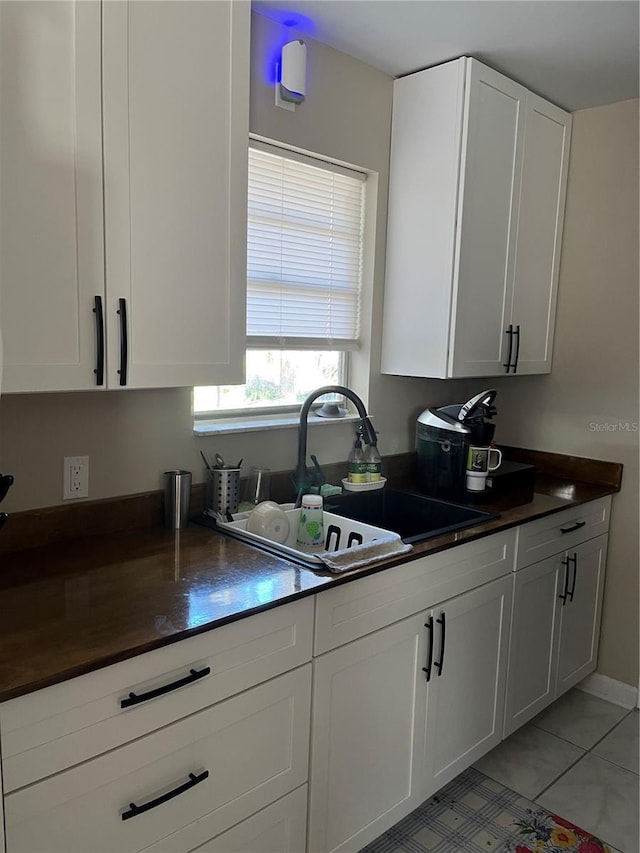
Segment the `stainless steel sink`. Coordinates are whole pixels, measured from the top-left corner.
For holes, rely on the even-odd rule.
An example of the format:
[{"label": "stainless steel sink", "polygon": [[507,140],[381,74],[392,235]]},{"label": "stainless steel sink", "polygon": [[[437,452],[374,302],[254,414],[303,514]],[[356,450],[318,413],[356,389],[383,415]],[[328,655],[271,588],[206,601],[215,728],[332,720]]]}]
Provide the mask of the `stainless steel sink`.
[{"label": "stainless steel sink", "polygon": [[449,532],[473,526],[492,519],[499,518],[499,514],[486,511],[408,492],[384,489],[359,493],[351,493],[325,499],[325,509],[335,514],[389,530],[399,534],[405,543],[415,543]]}]

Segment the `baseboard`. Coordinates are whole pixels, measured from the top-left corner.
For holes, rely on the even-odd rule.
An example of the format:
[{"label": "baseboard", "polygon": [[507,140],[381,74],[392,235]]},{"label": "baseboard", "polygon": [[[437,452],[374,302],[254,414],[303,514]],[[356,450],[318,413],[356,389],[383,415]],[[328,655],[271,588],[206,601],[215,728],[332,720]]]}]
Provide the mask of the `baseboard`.
[{"label": "baseboard", "polygon": [[596,672],[586,677],[583,681],[575,686],[582,691],[613,703],[625,708],[631,709],[638,706],[639,694],[638,689],[626,683],[611,678]]}]

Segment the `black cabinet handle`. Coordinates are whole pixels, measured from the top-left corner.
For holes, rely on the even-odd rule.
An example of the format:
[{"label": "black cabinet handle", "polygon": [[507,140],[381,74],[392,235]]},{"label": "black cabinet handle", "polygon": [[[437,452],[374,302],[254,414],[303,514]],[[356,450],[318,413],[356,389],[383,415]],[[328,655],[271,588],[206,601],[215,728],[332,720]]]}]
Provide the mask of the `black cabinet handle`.
[{"label": "black cabinet handle", "polygon": [[422,668],[422,671],[426,673],[426,681],[429,682],[431,675],[433,656],[434,635],[433,634],[433,616],[430,616],[428,622],[424,624],[429,633],[428,644],[429,642],[427,662],[427,666]]},{"label": "black cabinet handle", "polygon": [[503,366],[506,370],[508,374],[511,366],[511,359],[513,343],[513,327],[510,323],[508,328],[505,332],[506,335],[509,335],[509,347],[507,359],[507,363],[503,363]]},{"label": "black cabinet handle", "polygon": [[120,342],[120,369],[117,371],[119,375],[119,384],[124,387],[127,383],[128,353],[127,311],[126,299],[120,298],[117,313],[120,317],[120,327],[121,331]]},{"label": "black cabinet handle", "polygon": [[446,626],[444,610],[436,621],[437,623],[441,625],[441,635],[440,656],[438,661],[434,662],[434,667],[438,668],[438,676],[442,676],[445,647],[445,632]]},{"label": "black cabinet handle", "polygon": [[183,678],[141,694],[137,694],[130,692],[128,697],[120,701],[120,707],[124,709],[147,701],[175,690],[192,683],[210,674],[211,668],[208,666],[199,671],[191,669],[189,675]]},{"label": "black cabinet handle", "polygon": [[579,529],[586,525],[586,521],[579,521],[568,527],[564,528],[560,528],[561,534],[569,533]]},{"label": "black cabinet handle", "polygon": [[562,564],[565,568],[565,572],[564,585],[563,593],[558,596],[562,601],[562,606],[565,606],[568,595],[569,568],[569,559],[562,559]]},{"label": "black cabinet handle", "polygon": [[176,797],[197,785],[209,777],[209,770],[205,770],[199,774],[189,773],[189,780],[181,785],[157,798],[142,805],[137,805],[134,803],[129,803],[129,810],[122,813],[121,817],[123,821],[134,817],[159,806],[164,803]]},{"label": "black cabinet handle", "polygon": [[[573,562],[573,578],[572,582],[571,587],[567,594],[570,602],[572,602],[574,596],[576,584],[577,576],[577,555],[575,552],[572,557],[567,557],[567,563]],[[567,576],[568,574],[568,565],[567,567]]]},{"label": "black cabinet handle", "polygon": [[9,517],[7,513],[1,511],[0,516],[0,529],[2,529],[8,518]]},{"label": "black cabinet handle", "polygon": [[518,324],[515,331],[516,339],[516,345],[515,360],[513,366],[513,373],[516,374],[519,360],[520,342],[520,325]]},{"label": "black cabinet handle", "polygon": [[105,348],[103,308],[101,296],[97,295],[94,298],[94,304],[93,313],[95,314],[96,332],[96,341],[97,345],[96,354],[96,367],[93,372],[96,374],[96,385],[100,386],[104,384],[104,362]]}]

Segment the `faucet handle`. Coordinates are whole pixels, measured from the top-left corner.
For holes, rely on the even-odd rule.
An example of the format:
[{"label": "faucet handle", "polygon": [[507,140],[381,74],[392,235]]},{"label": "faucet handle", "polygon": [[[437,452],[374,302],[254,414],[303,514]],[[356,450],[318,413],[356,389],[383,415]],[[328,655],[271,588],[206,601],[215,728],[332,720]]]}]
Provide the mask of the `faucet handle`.
[{"label": "faucet handle", "polygon": [[361,418],[360,425],[361,434],[364,440],[367,445],[373,445],[377,444],[377,434],[372,424],[369,416]]}]

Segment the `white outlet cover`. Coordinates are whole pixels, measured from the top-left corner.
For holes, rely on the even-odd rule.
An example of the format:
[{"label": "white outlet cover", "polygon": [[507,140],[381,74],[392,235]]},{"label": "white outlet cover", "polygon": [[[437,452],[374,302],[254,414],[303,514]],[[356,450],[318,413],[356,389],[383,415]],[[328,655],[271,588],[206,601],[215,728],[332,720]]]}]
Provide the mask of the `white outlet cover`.
[{"label": "white outlet cover", "polygon": [[87,498],[88,494],[89,456],[78,456],[76,457],[65,457],[63,468],[63,500]]}]

